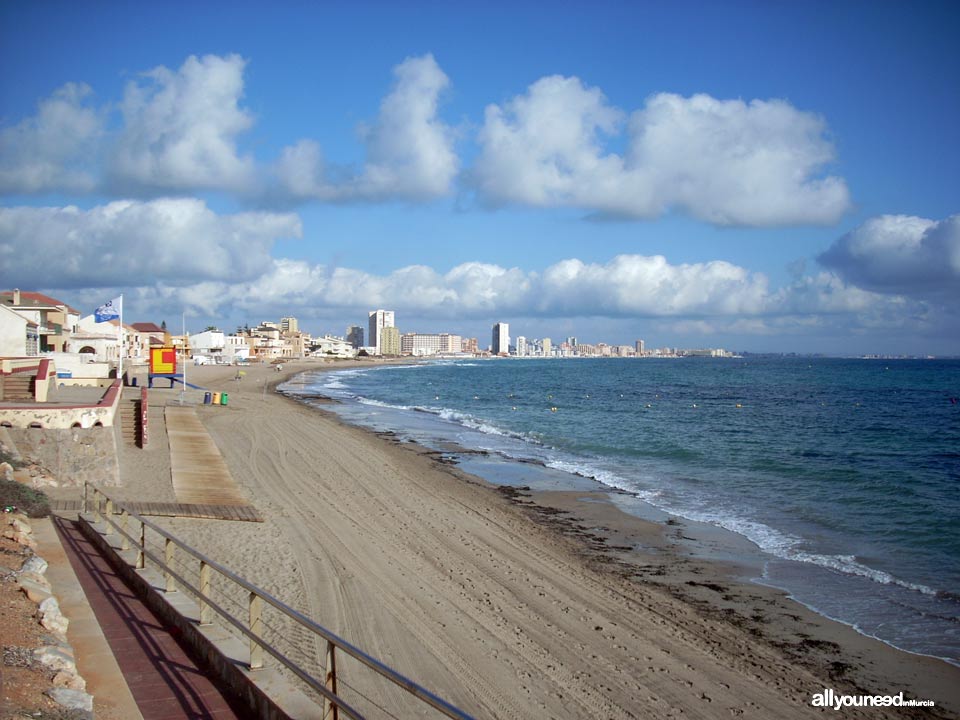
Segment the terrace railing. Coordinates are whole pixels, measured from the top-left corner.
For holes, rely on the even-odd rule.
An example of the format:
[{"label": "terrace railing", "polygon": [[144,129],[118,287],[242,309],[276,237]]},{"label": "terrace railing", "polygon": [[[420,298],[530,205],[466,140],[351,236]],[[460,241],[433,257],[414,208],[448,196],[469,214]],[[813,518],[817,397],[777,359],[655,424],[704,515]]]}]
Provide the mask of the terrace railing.
[{"label": "terrace railing", "polygon": [[[323,698],[323,718],[338,720],[339,716],[359,720],[366,720],[366,715],[343,696],[341,689],[346,683],[338,670],[338,664],[344,656],[355,661],[357,667],[382,679],[444,716],[458,720],[474,720],[469,715],[332,632],[143,517],[126,509],[122,501],[116,501],[95,485],[85,482],[83,501],[84,512],[93,514],[95,522],[104,524],[106,536],[118,533],[121,551],[135,550],[135,567],[142,570],[149,562],[164,576],[164,592],[169,593],[184,590],[195,598],[199,607],[199,626],[212,624],[215,614],[246,639],[249,650],[248,667],[252,672],[264,667],[265,654],[270,656]],[[304,631],[296,634],[298,643],[325,646],[325,663],[318,669],[301,648],[295,652],[278,647],[285,633],[276,631],[271,634],[264,618],[264,608],[271,608]],[[350,689],[358,698],[394,717],[391,713],[352,685]],[[294,661],[287,654],[302,654],[304,659]]]}]

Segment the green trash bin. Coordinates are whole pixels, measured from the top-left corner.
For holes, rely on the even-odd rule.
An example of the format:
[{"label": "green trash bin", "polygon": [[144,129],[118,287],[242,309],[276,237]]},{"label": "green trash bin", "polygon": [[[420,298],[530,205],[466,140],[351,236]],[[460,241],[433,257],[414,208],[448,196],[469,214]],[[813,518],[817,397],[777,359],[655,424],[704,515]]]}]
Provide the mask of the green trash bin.
[{"label": "green trash bin", "polygon": [[220,398],[220,404],[224,406],[228,405],[228,393],[221,393]]}]

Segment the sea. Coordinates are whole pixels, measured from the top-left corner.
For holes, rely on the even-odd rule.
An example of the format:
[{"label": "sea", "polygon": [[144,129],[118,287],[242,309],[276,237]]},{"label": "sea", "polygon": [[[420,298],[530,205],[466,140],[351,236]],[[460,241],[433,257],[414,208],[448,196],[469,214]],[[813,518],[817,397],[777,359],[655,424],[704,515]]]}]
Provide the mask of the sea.
[{"label": "sea", "polygon": [[495,483],[559,490],[617,489],[610,496],[624,511],[647,517],[676,518],[713,528],[754,551],[760,559],[750,580],[782,589],[809,608],[901,649],[960,662],[960,360],[922,360],[749,357],[741,358],[655,358],[445,360],[300,375],[280,388],[292,396],[324,395],[340,402],[323,406],[348,422],[378,431],[387,431],[445,453],[464,469]]}]

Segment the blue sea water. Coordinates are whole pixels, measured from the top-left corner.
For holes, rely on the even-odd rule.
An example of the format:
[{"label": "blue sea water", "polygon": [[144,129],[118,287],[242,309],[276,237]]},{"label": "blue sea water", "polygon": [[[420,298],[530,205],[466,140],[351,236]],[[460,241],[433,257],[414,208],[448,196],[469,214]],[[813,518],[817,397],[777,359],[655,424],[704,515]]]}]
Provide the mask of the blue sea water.
[{"label": "blue sea water", "polygon": [[583,488],[587,477],[623,491],[667,513],[725,528],[749,539],[762,551],[763,569],[758,581],[780,587],[808,606],[900,648],[960,662],[960,401],[960,360],[743,359],[693,358],[450,361],[303,375],[283,388],[291,395],[321,393],[342,400],[334,409],[351,422],[401,435],[436,448],[450,441],[469,449],[488,451],[496,461],[460,457],[465,468],[497,481],[512,461],[533,461],[547,468],[540,481],[555,487]]}]

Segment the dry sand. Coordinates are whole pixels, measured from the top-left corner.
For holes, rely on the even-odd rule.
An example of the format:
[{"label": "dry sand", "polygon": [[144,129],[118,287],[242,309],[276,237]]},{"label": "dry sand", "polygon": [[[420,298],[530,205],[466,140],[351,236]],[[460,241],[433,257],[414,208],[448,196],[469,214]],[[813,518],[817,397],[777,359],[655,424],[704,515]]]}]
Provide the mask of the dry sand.
[{"label": "dry sand", "polygon": [[[239,382],[232,367],[189,367],[189,381],[230,394],[227,407],[200,406],[197,410],[239,484],[267,520],[261,524],[203,520],[168,520],[165,524],[201,550],[478,718],[793,718],[823,714],[809,704],[813,694],[827,687],[854,694],[896,694],[936,701],[937,709],[843,709],[842,717],[957,717],[960,669],[940,661],[901,652],[806,610],[777,591],[738,581],[724,564],[693,560],[678,541],[684,527],[640,520],[619,511],[600,492],[533,494],[499,490],[444,463],[425,449],[344,425],[333,416],[276,394],[271,386],[298,371],[348,366],[306,362],[284,365],[282,374],[267,366],[250,367]],[[179,391],[153,390],[149,448],[121,451],[122,494],[142,500],[172,500],[161,406],[178,398]],[[414,717],[418,707],[350,674],[345,679],[397,717]],[[323,654],[311,641],[300,640],[304,655]],[[280,632],[299,639],[294,629],[280,627]]]}]

